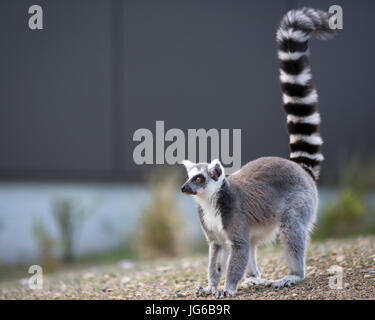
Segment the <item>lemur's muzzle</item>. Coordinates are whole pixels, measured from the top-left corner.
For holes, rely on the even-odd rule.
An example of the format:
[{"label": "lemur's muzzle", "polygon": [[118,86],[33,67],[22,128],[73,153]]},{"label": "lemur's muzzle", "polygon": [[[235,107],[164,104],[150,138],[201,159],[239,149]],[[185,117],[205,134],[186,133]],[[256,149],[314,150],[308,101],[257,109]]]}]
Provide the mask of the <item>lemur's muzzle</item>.
[{"label": "lemur's muzzle", "polygon": [[181,186],[181,191],[186,194],[191,195],[193,195],[197,193],[193,191],[189,185],[187,181],[186,183]]}]

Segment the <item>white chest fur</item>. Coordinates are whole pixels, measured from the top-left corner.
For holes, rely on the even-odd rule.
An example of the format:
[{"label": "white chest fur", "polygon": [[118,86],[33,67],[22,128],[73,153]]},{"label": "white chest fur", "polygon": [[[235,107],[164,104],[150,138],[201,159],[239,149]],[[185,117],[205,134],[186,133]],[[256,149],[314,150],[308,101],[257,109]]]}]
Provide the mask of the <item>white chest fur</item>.
[{"label": "white chest fur", "polygon": [[226,234],[223,228],[222,220],[221,216],[213,202],[209,200],[197,197],[197,203],[201,206],[202,210],[202,216],[204,225],[206,229],[215,235],[216,239],[222,241],[227,242]]}]

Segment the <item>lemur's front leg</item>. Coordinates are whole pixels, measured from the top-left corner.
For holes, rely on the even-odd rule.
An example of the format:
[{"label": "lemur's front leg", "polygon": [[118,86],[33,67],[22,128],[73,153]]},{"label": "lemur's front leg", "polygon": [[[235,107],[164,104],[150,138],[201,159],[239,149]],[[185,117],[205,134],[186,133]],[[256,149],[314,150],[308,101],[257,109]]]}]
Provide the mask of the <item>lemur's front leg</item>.
[{"label": "lemur's front leg", "polygon": [[225,246],[217,243],[211,242],[209,246],[209,255],[208,278],[208,286],[204,288],[200,286],[196,290],[196,296],[203,296],[211,294],[215,294],[218,286],[220,282],[222,273],[226,266],[227,254]]},{"label": "lemur's front leg", "polygon": [[243,277],[245,273],[248,264],[249,252],[249,242],[245,240],[241,241],[236,241],[232,243],[228,267],[227,270],[226,279],[224,289],[217,292],[216,295],[217,298],[232,297],[237,293],[237,287],[239,282]]}]

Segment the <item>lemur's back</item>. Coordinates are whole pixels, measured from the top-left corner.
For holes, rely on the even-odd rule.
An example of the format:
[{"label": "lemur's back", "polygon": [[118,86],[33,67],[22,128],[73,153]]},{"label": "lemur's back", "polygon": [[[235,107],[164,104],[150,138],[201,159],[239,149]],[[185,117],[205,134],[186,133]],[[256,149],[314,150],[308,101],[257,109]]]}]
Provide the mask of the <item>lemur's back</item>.
[{"label": "lemur's back", "polygon": [[255,223],[262,223],[262,221],[268,221],[273,216],[276,220],[280,214],[296,202],[302,203],[312,201],[316,203],[309,203],[309,205],[317,205],[317,192],[315,181],[299,164],[289,160],[277,157],[262,157],[246,164],[236,173],[227,177],[230,184],[238,198],[243,211],[249,213],[249,218]]},{"label": "lemur's back", "polygon": [[287,185],[289,189],[291,185],[301,184],[315,187],[315,183],[311,176],[298,164],[290,160],[278,157],[262,157],[249,162],[233,175],[228,176],[228,180],[234,183],[238,182],[245,183],[255,183],[259,182],[268,184],[271,187],[278,188],[282,188]]}]

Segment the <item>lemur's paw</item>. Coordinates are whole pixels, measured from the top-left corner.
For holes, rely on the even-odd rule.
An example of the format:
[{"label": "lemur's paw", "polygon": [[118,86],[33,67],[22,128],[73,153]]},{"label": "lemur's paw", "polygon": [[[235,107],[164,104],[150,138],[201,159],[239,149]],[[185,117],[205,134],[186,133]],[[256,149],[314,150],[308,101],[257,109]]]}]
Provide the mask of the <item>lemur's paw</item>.
[{"label": "lemur's paw", "polygon": [[217,291],[215,295],[216,298],[218,299],[227,298],[235,296],[236,292],[237,291],[231,291],[226,289],[222,289],[222,290]]},{"label": "lemur's paw", "polygon": [[195,291],[195,293],[197,297],[202,296],[206,296],[211,294],[215,294],[216,290],[216,289],[210,286],[208,286],[204,288],[201,286],[199,286]]},{"label": "lemur's paw", "polygon": [[271,281],[269,280],[264,279],[260,278],[253,277],[249,277],[245,279],[242,285],[244,288],[248,288],[254,286],[265,286],[271,283]]},{"label": "lemur's paw", "polygon": [[299,276],[293,275],[289,275],[282,278],[278,280],[272,281],[268,285],[268,286],[272,286],[273,288],[278,289],[288,287],[290,287],[303,280],[303,278]]}]

